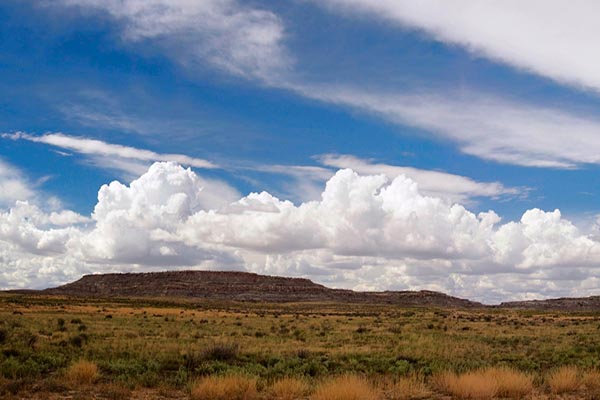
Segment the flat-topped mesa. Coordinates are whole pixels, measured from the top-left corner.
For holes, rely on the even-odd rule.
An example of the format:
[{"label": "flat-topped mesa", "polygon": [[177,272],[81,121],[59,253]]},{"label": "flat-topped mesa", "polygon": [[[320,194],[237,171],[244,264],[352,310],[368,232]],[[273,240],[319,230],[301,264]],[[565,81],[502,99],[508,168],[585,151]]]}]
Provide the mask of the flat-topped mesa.
[{"label": "flat-topped mesa", "polygon": [[164,272],[136,273],[121,273],[90,275],[86,275],[77,281],[55,288],[45,290],[50,294],[59,294],[95,296],[150,297],[197,297],[208,298],[257,299],[264,296],[269,297],[285,296],[289,293],[310,295],[328,291],[326,287],[314,283],[307,279],[301,278],[287,278],[271,276],[265,276],[252,273],[229,271],[224,272],[216,271],[168,271]]},{"label": "flat-topped mesa", "polygon": [[358,292],[342,289],[331,289],[303,278],[292,278],[260,275],[254,273],[227,271],[168,271],[145,273],[120,273],[87,275],[76,281],[56,288],[46,289],[43,293],[77,296],[104,297],[153,297],[198,298],[250,301],[279,302],[304,302],[308,301],[325,302],[392,304],[403,306],[428,306],[450,308],[463,308],[482,307],[482,304],[431,291],[410,291]]}]

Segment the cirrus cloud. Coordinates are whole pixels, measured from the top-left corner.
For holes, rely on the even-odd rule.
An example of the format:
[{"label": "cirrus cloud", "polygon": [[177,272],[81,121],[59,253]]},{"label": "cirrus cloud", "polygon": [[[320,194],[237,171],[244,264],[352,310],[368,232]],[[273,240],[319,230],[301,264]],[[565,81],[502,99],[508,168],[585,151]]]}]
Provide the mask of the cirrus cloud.
[{"label": "cirrus cloud", "polygon": [[405,28],[421,30],[437,40],[462,46],[472,53],[547,77],[558,82],[600,91],[600,73],[596,67],[600,61],[597,49],[600,31],[596,16],[600,14],[600,3],[589,1],[532,0],[525,2],[514,0],[497,1],[489,0],[457,0],[450,2],[442,0],[428,0],[416,2],[408,0],[326,0],[317,2],[333,11],[373,16]]}]

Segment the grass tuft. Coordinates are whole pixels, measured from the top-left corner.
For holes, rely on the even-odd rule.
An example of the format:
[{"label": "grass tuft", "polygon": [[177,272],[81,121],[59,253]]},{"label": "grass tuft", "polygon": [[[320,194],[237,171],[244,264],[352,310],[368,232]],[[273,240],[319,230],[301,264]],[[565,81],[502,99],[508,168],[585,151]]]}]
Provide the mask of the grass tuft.
[{"label": "grass tuft", "polygon": [[274,400],[293,400],[305,398],[309,391],[309,386],[304,380],[293,378],[284,378],[277,381],[267,389],[267,398]]},{"label": "grass tuft", "polygon": [[469,372],[462,374],[457,374],[450,372],[445,372],[435,377],[434,381],[436,385],[440,390],[457,398],[464,399],[492,399],[498,392],[498,384],[495,379],[490,379],[490,377],[485,375],[484,371],[479,370]]},{"label": "grass tuft", "polygon": [[315,391],[310,400],[375,400],[379,398],[378,394],[371,384],[365,379],[361,377],[353,375],[346,375],[329,380],[321,384]]},{"label": "grass tuft", "polygon": [[227,376],[210,376],[202,378],[195,382],[192,386],[190,396],[191,400],[253,400],[258,398],[257,385],[256,379],[242,376],[232,375]]},{"label": "grass tuft", "polygon": [[600,371],[594,370],[589,370],[584,373],[581,380],[581,384],[591,391],[596,392],[600,391]]},{"label": "grass tuft", "polygon": [[449,372],[445,372],[435,377],[434,382],[439,389],[444,392],[461,399],[490,399],[497,396],[503,398],[521,398],[531,393],[533,389],[533,376],[510,368],[502,367],[492,367],[468,372],[463,374],[456,374]]},{"label": "grass tuft", "polygon": [[410,376],[408,377],[401,377],[396,381],[385,385],[386,399],[393,400],[401,400],[420,399],[431,398],[431,392],[425,384],[423,379],[416,376]]},{"label": "grass tuft", "polygon": [[548,384],[552,393],[559,394],[576,391],[580,387],[581,383],[579,371],[576,366],[563,366],[551,373],[547,378]]},{"label": "grass tuft", "polygon": [[85,360],[79,360],[72,364],[68,369],[66,373],[66,377],[68,381],[74,384],[81,385],[88,385],[94,383],[99,377],[98,367],[95,363]]},{"label": "grass tuft", "polygon": [[511,368],[505,367],[496,367],[486,370],[484,374],[495,380],[497,384],[497,396],[504,398],[511,398],[518,399],[530,394],[533,390],[533,376]]}]

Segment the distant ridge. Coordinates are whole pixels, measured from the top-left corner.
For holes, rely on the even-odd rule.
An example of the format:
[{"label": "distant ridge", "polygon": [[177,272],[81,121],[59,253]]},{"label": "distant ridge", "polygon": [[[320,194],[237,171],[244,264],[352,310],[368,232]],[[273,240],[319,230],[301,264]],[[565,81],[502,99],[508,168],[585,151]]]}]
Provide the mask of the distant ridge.
[{"label": "distant ridge", "polygon": [[5,293],[22,294],[39,294],[94,297],[132,297],[208,299],[278,303],[291,302],[332,302],[339,303],[388,304],[411,307],[470,308],[520,309],[524,310],[583,312],[600,312],[600,296],[594,296],[578,298],[559,298],[543,300],[516,301],[504,302],[498,305],[485,305],[481,303],[447,295],[443,293],[425,290],[417,291],[399,291],[365,292],[331,288],[315,283],[308,279],[261,275],[253,273],[228,271],[167,271],[144,273],[121,273],[86,275],[77,281],[54,288],[42,290],[33,290],[25,289],[4,291]]},{"label": "distant ridge", "polygon": [[535,310],[545,310],[568,311],[600,311],[600,296],[589,296],[591,297],[573,298],[561,298],[542,300],[516,301],[502,303],[497,307],[502,308],[528,309]]},{"label": "distant ridge", "polygon": [[261,275],[243,272],[189,271],[168,271],[166,272],[102,274],[94,275],[87,275],[76,281],[59,287],[44,290],[39,293],[75,296],[104,297],[148,297],[201,298],[246,301],[279,302],[333,302],[352,303],[393,304],[401,306],[421,306],[451,308],[465,308],[484,307],[482,304],[432,291],[405,291],[361,292],[339,289],[331,289],[302,278],[291,278]]}]

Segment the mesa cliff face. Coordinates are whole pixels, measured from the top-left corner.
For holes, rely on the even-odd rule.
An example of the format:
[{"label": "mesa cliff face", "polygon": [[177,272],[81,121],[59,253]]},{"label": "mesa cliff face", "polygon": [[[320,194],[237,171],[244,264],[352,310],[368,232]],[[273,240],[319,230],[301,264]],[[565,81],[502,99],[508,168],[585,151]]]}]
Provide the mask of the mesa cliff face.
[{"label": "mesa cliff face", "polygon": [[56,288],[46,289],[43,293],[76,296],[105,297],[153,297],[198,298],[249,301],[280,302],[304,302],[308,301],[327,302],[394,304],[402,306],[428,306],[450,308],[465,308],[482,307],[482,304],[431,291],[407,291],[361,292],[339,289],[331,289],[306,279],[258,275],[253,273],[237,272],[191,271],[169,271],[152,273],[131,273],[87,275],[76,281]]}]

